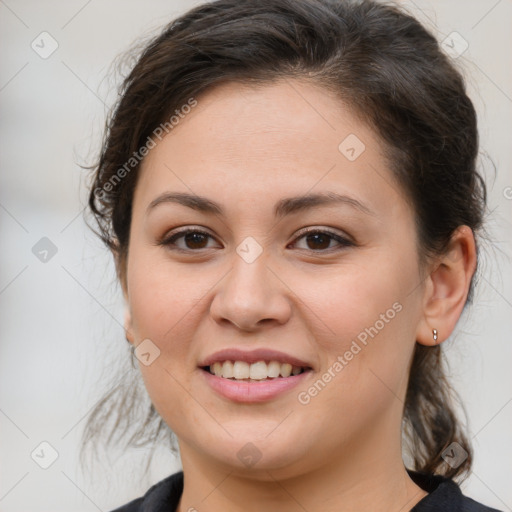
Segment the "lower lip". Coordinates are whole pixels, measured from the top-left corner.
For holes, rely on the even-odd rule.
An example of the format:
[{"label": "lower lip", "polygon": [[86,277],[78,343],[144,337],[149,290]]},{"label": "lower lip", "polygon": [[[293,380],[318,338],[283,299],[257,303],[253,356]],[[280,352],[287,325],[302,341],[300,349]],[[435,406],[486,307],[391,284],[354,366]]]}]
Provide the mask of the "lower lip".
[{"label": "lower lip", "polygon": [[283,377],[257,382],[237,381],[216,376],[207,371],[200,369],[209,386],[215,391],[221,395],[233,401],[247,403],[264,402],[272,399],[293,388],[303,381],[311,372],[310,370],[294,376],[287,377]]}]

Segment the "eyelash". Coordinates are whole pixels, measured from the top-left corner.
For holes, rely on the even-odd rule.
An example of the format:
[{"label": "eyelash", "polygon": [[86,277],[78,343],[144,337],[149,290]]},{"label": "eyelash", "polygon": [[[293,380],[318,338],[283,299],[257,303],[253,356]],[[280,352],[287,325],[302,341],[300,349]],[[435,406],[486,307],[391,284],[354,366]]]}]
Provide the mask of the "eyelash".
[{"label": "eyelash", "polygon": [[[329,230],[320,229],[299,230],[298,236],[294,239],[293,243],[302,238],[304,238],[309,235],[321,234],[326,235],[340,244],[338,247],[332,248],[315,250],[313,249],[302,249],[316,254],[323,253],[329,253],[342,250],[348,247],[355,246],[355,243],[340,235]],[[164,238],[158,241],[158,245],[170,248],[170,250],[187,253],[201,251],[205,249],[184,249],[176,247],[175,241],[191,233],[195,233],[214,238],[210,233],[197,229],[187,228]]]}]

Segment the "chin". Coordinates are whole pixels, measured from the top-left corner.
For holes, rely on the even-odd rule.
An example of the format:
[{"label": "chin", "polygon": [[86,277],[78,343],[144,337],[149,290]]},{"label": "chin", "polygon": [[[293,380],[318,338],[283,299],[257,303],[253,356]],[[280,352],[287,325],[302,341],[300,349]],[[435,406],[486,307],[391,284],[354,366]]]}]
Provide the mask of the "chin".
[{"label": "chin", "polygon": [[263,438],[254,440],[247,436],[230,438],[223,443],[219,442],[212,452],[212,445],[202,446],[205,453],[217,463],[225,467],[226,471],[233,471],[238,475],[243,475],[263,481],[270,481],[276,471],[284,478],[295,476],[301,473],[301,467],[306,464],[307,449],[299,439],[292,441],[288,435],[286,439],[275,438],[272,440]]}]

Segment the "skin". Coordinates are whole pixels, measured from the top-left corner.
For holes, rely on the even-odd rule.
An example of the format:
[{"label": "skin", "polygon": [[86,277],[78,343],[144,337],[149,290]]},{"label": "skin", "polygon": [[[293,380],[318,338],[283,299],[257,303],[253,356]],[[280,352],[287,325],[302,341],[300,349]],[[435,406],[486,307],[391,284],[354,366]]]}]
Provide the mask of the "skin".
[{"label": "skin", "polygon": [[[139,365],[154,406],[177,436],[186,482],[178,511],[250,510],[302,511],[409,510],[427,494],[410,480],[401,457],[401,420],[409,367],[415,344],[433,345],[432,328],[438,329],[440,343],[450,335],[463,309],[476,263],[474,237],[465,225],[455,232],[449,252],[424,268],[419,267],[414,214],[402,188],[396,183],[383,155],[382,141],[347,106],[317,85],[292,80],[252,88],[233,83],[220,85],[197,98],[198,104],[145,158],[135,191],[128,257],[122,285],[127,305],[125,324],[128,340],[136,346],[147,338],[159,348],[161,354],[149,365]],[[206,383],[197,363],[217,350],[232,347],[246,349],[273,348],[306,360],[314,369],[300,387],[259,404],[236,403],[217,395]],[[358,334],[374,324],[396,302],[403,307],[307,405],[299,402],[297,394],[309,388],[348,350]],[[275,219],[272,209],[281,198],[331,190],[357,199],[372,211],[371,215],[344,203],[319,207]],[[203,213],[175,203],[163,203],[147,212],[148,205],[163,192],[185,192],[204,196],[221,204],[225,215]],[[195,227],[212,235],[195,243],[182,237],[175,242],[185,253],[157,242],[184,227]],[[302,228],[328,229],[355,242],[345,247],[329,237],[324,244],[296,233]],[[235,250],[246,237],[253,237],[263,249],[261,255],[249,265]],[[337,147],[351,133],[365,143],[365,151],[352,162]],[[249,468],[236,455],[250,441],[262,457]]]}]

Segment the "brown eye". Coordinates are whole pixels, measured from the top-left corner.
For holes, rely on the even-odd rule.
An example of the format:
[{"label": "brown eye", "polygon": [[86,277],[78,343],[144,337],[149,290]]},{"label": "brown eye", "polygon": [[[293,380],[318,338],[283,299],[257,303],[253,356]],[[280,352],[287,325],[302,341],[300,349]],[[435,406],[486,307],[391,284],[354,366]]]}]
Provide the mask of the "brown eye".
[{"label": "brown eye", "polygon": [[[306,247],[298,248],[314,252],[328,252],[340,250],[355,244],[341,235],[328,231],[322,230],[310,230],[303,232],[301,236],[297,237],[292,245],[297,244],[297,241],[302,239],[306,240]],[[208,243],[209,239],[215,240],[213,236],[206,232],[195,229],[187,229],[173,234],[162,240],[159,244],[170,248],[171,250],[195,252],[205,249],[209,249]],[[333,241],[335,244],[331,245]]]},{"label": "brown eye", "polygon": [[[302,249],[318,252],[329,252],[332,250],[339,250],[354,245],[354,243],[343,237],[338,234],[329,231],[315,230],[311,230],[304,232],[295,240],[294,244],[296,244],[297,240],[306,239],[306,247]],[[333,241],[337,243],[337,246],[330,246]]]},{"label": "brown eye", "polygon": [[327,249],[331,243],[332,237],[323,233],[316,233],[314,234],[310,234],[305,237],[308,242],[308,247],[314,250],[323,249]]},{"label": "brown eye", "polygon": [[[176,248],[176,250],[188,251],[207,249],[208,239],[213,239],[213,237],[208,233],[202,231],[191,229],[187,229],[174,234],[166,238],[160,242],[160,245],[168,246],[172,249]],[[183,238],[183,243],[178,245],[177,241]]]},{"label": "brown eye", "polygon": [[197,232],[192,232],[184,235],[184,241],[188,248],[195,249],[204,248],[205,241],[207,244],[207,235]]}]

